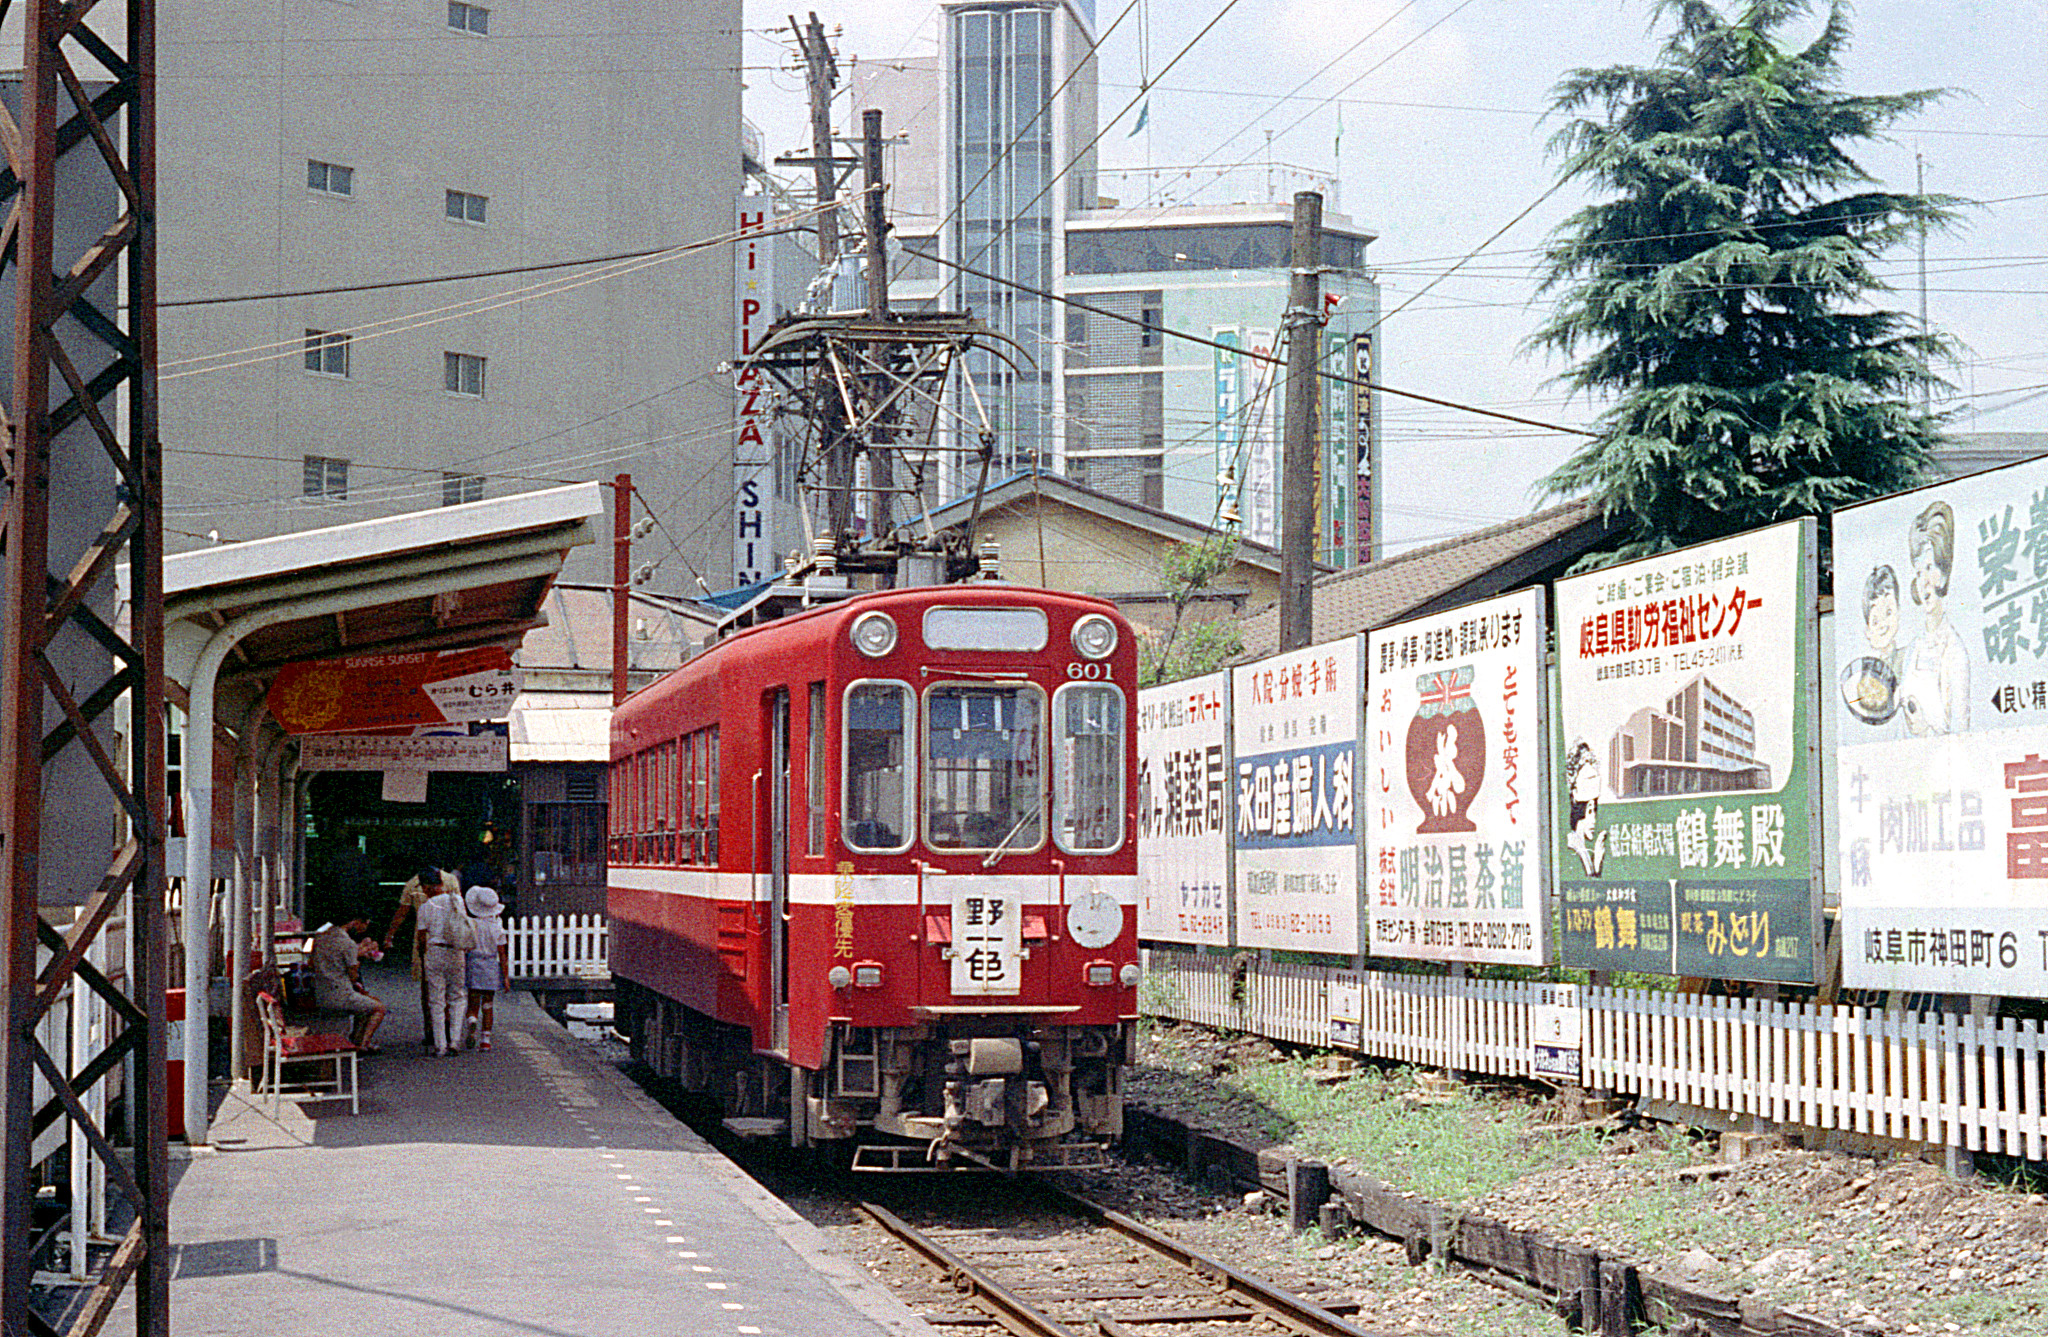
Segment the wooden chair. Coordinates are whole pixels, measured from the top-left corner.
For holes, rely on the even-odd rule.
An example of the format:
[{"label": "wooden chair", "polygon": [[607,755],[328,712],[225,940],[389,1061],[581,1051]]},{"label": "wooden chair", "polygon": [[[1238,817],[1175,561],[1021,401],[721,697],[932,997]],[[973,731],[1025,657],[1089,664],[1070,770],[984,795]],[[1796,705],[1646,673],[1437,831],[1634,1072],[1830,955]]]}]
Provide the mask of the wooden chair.
[{"label": "wooden chair", "polygon": [[348,1098],[352,1114],[359,1114],[358,1049],[346,1035],[320,1034],[295,1036],[286,1034],[282,1010],[276,998],[268,992],[257,993],[257,1009],[263,1032],[263,1062],[258,1091],[269,1093],[273,1118],[285,1097],[285,1069],[292,1065],[331,1064],[328,1077],[295,1081],[291,1099],[304,1101]]}]

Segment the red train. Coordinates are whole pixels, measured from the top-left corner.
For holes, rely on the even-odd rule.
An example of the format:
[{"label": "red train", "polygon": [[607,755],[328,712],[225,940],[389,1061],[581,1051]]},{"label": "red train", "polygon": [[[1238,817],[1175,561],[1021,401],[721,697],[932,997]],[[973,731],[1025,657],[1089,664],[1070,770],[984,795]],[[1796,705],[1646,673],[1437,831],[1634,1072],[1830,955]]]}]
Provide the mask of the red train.
[{"label": "red train", "polygon": [[983,583],[874,592],[737,631],[617,708],[613,717],[609,903],[619,1014],[637,1055],[687,1088],[715,1095],[744,1130],[840,1149],[854,1169],[1053,1168],[1095,1163],[1122,1127],[1121,1078],[1136,1016],[1134,635],[1112,605],[1086,597]]}]

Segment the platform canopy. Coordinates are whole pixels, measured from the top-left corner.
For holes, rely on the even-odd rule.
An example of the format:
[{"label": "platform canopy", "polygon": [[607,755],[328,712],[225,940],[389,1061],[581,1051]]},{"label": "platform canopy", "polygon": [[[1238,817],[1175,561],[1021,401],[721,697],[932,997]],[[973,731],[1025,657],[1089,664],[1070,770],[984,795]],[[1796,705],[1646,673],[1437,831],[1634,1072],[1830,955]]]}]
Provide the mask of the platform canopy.
[{"label": "platform canopy", "polygon": [[164,559],[167,670],[172,683],[189,691],[197,661],[221,633],[239,624],[246,628],[226,650],[220,676],[238,680],[271,673],[289,663],[346,655],[453,649],[516,641],[543,621],[541,605],[570,548],[593,540],[592,519],[605,509],[600,484],[588,483],[185,552]]},{"label": "platform canopy", "polygon": [[[207,906],[210,883],[227,872],[214,859],[214,832],[223,822],[248,844],[240,868],[281,843],[283,804],[267,781],[280,732],[264,715],[264,692],[286,665],[340,657],[515,645],[527,631],[544,624],[543,603],[571,547],[594,540],[592,519],[606,508],[599,484],[588,483],[180,553],[164,560],[166,695],[186,707],[191,724],[182,760],[183,849],[169,859],[175,872],[182,862],[189,906]],[[187,1138],[197,1144],[207,1138],[208,989],[187,989],[184,1113]],[[224,924],[236,926],[231,960],[231,1053],[243,1052],[242,978],[247,965],[248,882],[262,879],[234,876]],[[208,913],[189,914],[183,927],[186,981],[209,979],[213,955]],[[232,801],[224,814],[215,803],[215,753],[218,746],[233,748]],[[190,745],[205,729],[210,721],[216,746]]]}]

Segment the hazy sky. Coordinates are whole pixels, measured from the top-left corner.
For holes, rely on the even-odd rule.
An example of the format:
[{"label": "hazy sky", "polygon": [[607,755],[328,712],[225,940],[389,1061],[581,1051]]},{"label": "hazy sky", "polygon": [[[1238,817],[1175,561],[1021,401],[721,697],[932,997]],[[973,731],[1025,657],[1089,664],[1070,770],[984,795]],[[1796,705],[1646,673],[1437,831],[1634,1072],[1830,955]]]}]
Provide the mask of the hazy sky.
[{"label": "hazy sky", "polygon": [[[1562,367],[1521,347],[1546,312],[1532,278],[1535,247],[1585,198],[1574,186],[1542,200],[1555,178],[1546,142],[1558,123],[1543,118],[1554,83],[1571,68],[1651,61],[1658,44],[1647,0],[1236,0],[1220,22],[1165,70],[1228,0],[1142,0],[1118,23],[1127,0],[1097,0],[1102,64],[1102,166],[1261,164],[1272,158],[1342,176],[1336,207],[1379,234],[1369,253],[1391,313],[1381,335],[1385,384],[1557,423],[1583,425],[1595,410],[1547,383]],[[1916,151],[1924,157],[1927,188],[1981,201],[1957,232],[1928,241],[1929,318],[1965,345],[1964,362],[1951,370],[1960,430],[2048,431],[2048,0],[1869,0],[1852,11],[1855,35],[1844,62],[1843,88],[1861,94],[1950,87],[1956,95],[1898,126],[1894,141],[1864,147],[1858,159],[1888,189],[1911,189]],[[1533,485],[1577,440],[1387,397],[1384,424],[1386,534],[1394,547],[1460,532],[1526,511],[1537,501]],[[748,3],[746,115],[761,127],[770,153],[806,142],[802,78],[791,71],[786,8]],[[878,60],[936,53],[938,11],[928,0],[865,0],[816,10],[844,55]],[[1909,247],[1880,267],[1899,290],[1891,304],[1911,312],[1919,303],[1915,255]],[[1149,129],[1130,136],[1139,94],[1142,32],[1149,37]],[[1448,269],[1506,225],[1506,231],[1453,275]],[[1135,205],[1141,192],[1105,183],[1104,192]],[[1341,163],[1334,145],[1342,106]]]}]

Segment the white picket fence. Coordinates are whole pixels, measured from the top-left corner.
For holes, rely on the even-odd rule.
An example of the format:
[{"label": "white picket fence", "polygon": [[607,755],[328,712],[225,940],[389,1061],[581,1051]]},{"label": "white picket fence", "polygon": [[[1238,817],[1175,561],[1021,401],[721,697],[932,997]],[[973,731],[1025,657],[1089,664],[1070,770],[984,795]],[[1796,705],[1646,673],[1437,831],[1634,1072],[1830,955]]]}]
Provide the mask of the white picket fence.
[{"label": "white picket fence", "polygon": [[522,916],[506,920],[512,983],[541,979],[602,978],[609,975],[609,931],[607,915],[601,914]]},{"label": "white picket fence", "polygon": [[[2039,1022],[1706,997],[1606,988],[1582,988],[1583,1080],[1589,1086],[1782,1124],[2042,1159],[2048,1126],[2044,1097],[2048,1044]],[[1359,1052],[1400,1062],[1506,1076],[1530,1076],[1536,984],[1368,972],[1361,977],[1363,1021]],[[1303,1044],[1330,1045],[1329,985],[1337,969],[1155,948],[1146,951],[1145,1007],[1153,1014]]]}]

